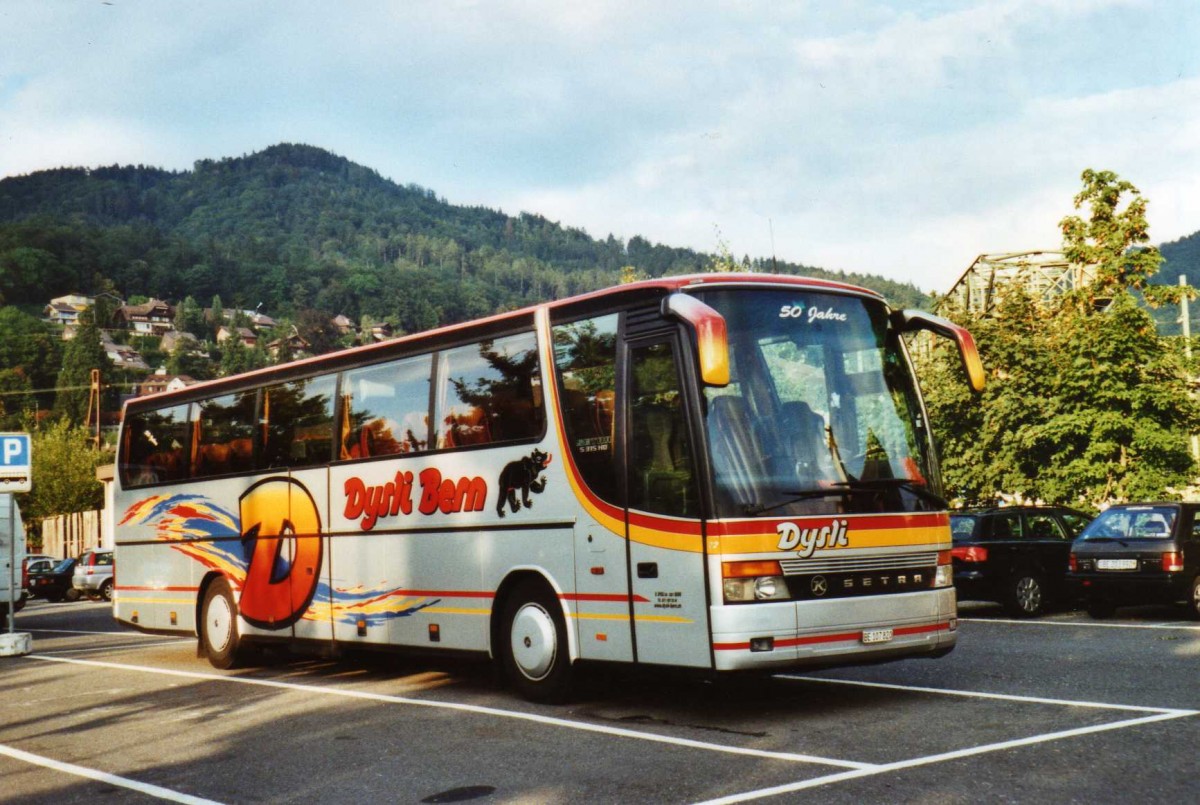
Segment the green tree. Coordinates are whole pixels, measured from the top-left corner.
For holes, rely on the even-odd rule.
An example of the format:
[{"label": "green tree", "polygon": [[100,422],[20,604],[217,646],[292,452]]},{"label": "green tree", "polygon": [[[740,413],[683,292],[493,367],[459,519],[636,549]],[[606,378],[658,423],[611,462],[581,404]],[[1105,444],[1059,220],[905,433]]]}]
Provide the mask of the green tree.
[{"label": "green tree", "polygon": [[202,308],[194,297],[188,296],[177,306],[173,326],[176,331],[190,333],[198,338],[206,337],[207,329]]},{"label": "green tree", "polygon": [[0,430],[18,430],[25,419],[30,417],[36,412],[37,404],[33,391],[33,386],[22,367],[10,369],[0,369]]},{"label": "green tree", "polygon": [[215,341],[217,332],[221,326],[225,324],[225,313],[221,298],[218,294],[212,298],[211,307],[211,316],[210,327],[207,336],[209,340]]},{"label": "green tree", "polygon": [[61,419],[31,431],[32,475],[31,492],[24,494],[20,504],[24,517],[31,522],[45,517],[66,513],[99,509],[102,504],[102,485],[96,480],[95,467],[113,460],[111,452],[97,450],[92,447],[88,430]]},{"label": "green tree", "polygon": [[86,418],[92,369],[99,369],[103,374],[109,363],[100,340],[100,333],[94,321],[92,312],[90,308],[79,315],[79,325],[75,337],[68,342],[63,354],[63,364],[58,379],[54,409],[56,413],[74,424],[83,424]]},{"label": "green tree", "polygon": [[[1200,408],[1188,393],[1188,371],[1177,351],[1159,338],[1148,312],[1138,305],[1133,291],[1146,288],[1160,261],[1156,251],[1142,246],[1147,240],[1146,201],[1133,185],[1110,172],[1086,171],[1083,190],[1074,198],[1077,211],[1086,207],[1088,215],[1063,218],[1064,250],[1073,261],[1086,261],[1096,281],[1050,303],[1036,304],[1017,287],[1005,288],[995,315],[957,318],[974,332],[990,377],[988,387],[978,400],[968,400],[954,375],[953,357],[944,349],[925,371],[931,416],[942,451],[947,487],[965,499],[987,499],[1004,494],[1059,503],[1096,506],[1107,502],[1172,497],[1191,481],[1195,468],[1187,449],[1188,434],[1200,428]],[[1166,288],[1163,299],[1178,290]]]},{"label": "green tree", "polygon": [[[62,361],[62,343],[51,326],[11,306],[0,308],[0,370],[19,370],[28,381],[31,389],[48,389],[54,386],[58,369]],[[38,401],[47,408],[52,401],[52,394],[41,394]]]}]

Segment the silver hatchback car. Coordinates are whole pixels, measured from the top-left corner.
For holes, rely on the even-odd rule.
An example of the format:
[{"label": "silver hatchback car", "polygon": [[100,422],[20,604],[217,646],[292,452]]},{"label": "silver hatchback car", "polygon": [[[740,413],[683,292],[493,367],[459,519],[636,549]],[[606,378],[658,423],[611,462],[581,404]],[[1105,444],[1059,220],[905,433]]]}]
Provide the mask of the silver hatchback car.
[{"label": "silver hatchback car", "polygon": [[114,558],[113,551],[108,549],[91,549],[83,553],[76,565],[72,579],[73,588],[83,594],[95,599],[111,600],[114,582]]}]

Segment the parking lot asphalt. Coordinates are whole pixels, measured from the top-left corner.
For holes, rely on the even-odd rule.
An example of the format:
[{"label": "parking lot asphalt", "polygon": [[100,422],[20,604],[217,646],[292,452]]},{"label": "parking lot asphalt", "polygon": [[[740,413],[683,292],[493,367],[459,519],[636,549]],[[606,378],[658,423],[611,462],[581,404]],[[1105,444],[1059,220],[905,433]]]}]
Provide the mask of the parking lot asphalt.
[{"label": "parking lot asphalt", "polygon": [[804,802],[1002,802],[1193,801],[1199,788],[1193,752],[1200,739],[1200,624],[1169,607],[1123,610],[1112,620],[1094,621],[1079,612],[1058,612],[1034,621],[1010,621],[997,606],[962,604],[959,647],[947,658],[717,682],[653,669],[591,669],[572,704],[556,707],[531,704],[512,695],[486,663],[435,657],[355,655],[335,659],[278,654],[251,668],[221,673],[196,656],[194,640],[138,634],[115,625],[105,603],[49,603],[35,601],[17,616],[17,628],[34,636],[32,656],[0,659],[0,798],[6,802],[146,801],[207,802]]}]

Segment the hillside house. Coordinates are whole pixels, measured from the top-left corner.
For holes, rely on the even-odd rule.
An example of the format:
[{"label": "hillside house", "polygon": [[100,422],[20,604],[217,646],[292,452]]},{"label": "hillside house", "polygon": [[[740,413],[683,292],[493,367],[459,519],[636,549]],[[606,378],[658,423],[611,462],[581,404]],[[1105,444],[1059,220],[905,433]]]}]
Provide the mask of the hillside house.
[{"label": "hillside house", "polygon": [[223,326],[218,329],[216,340],[218,344],[223,344],[232,339],[240,340],[243,345],[252,348],[257,345],[258,336],[252,329],[244,327],[233,328],[228,326]]},{"label": "hillside house", "polygon": [[171,375],[160,369],[148,377],[139,384],[137,394],[143,396],[170,391],[175,391],[195,384],[199,381],[187,375]]},{"label": "hillside house", "polygon": [[173,306],[160,300],[152,299],[142,305],[123,305],[118,309],[117,314],[118,319],[126,323],[132,331],[139,334],[154,335],[161,335],[173,329],[175,310]]},{"label": "hillside house", "polygon": [[114,343],[111,337],[106,333],[101,333],[101,344],[108,358],[116,367],[141,371],[149,371],[149,366],[138,351],[128,346]]}]

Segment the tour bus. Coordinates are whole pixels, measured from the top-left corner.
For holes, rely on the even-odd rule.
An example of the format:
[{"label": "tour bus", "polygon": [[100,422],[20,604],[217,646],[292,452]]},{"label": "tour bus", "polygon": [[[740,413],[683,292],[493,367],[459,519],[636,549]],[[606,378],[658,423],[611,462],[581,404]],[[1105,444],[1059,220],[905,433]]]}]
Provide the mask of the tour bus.
[{"label": "tour bus", "polygon": [[726,672],[781,670],[944,654],[954,648],[957,624],[949,523],[931,433],[903,335],[925,329],[955,341],[971,387],[982,389],[984,372],[968,331],[919,311],[894,311],[874,292],[835,282],[775,275],[715,273],[644,281],[128,401],[118,450],[115,618],[144,631],[194,635],[213,666],[226,669],[245,661],[254,644],[275,641],[474,652],[497,660],[519,693],[536,700],[562,700],[580,662],[639,663]]}]

